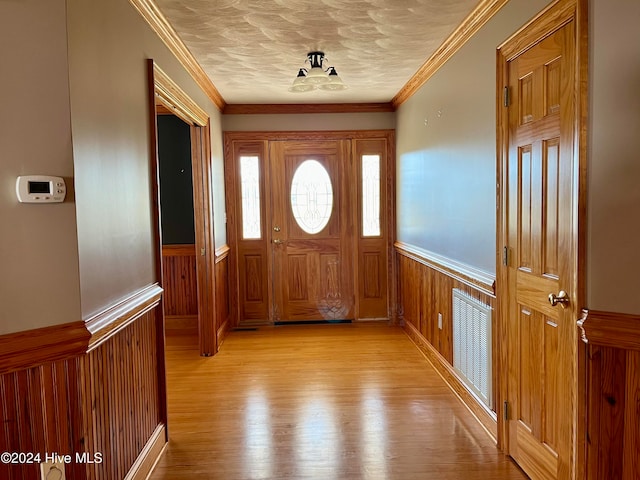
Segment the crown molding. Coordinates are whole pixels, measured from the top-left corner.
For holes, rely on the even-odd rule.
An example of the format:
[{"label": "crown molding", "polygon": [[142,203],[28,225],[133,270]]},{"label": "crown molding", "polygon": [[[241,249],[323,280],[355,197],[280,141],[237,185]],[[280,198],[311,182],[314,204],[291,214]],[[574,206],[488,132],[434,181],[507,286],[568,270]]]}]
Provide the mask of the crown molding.
[{"label": "crown molding", "polygon": [[298,105],[290,104],[243,104],[227,105],[223,98],[204,70],[179,37],[177,33],[157,6],[153,0],[128,0],[135,8],[201,88],[223,114],[271,114],[322,113],[392,112],[416,93],[421,86],[441,67],[483,26],[506,4],[509,0],[482,0],[476,7],[410,79],[393,98],[391,102],[367,104],[304,104]]},{"label": "crown molding", "polygon": [[226,115],[277,114],[309,114],[332,113],[371,113],[394,112],[396,108],[389,102],[384,103],[341,103],[323,104],[227,104],[222,113]]},{"label": "crown molding", "polygon": [[221,95],[201,66],[185,45],[169,22],[159,9],[153,0],[128,0],[131,4],[141,15],[147,23],[169,49],[198,85],[216,106],[221,112],[225,107],[226,103]]},{"label": "crown molding", "polygon": [[507,0],[482,0],[476,7],[443,43],[409,80],[395,96],[391,102],[396,109],[398,107],[416,93],[419,88],[434,74],[483,26],[509,1]]},{"label": "crown molding", "polygon": [[294,131],[227,131],[223,132],[225,149],[229,149],[234,141],[280,141],[307,140],[312,141],[319,140],[323,141],[328,140],[365,139],[369,140],[374,139],[383,139],[389,141],[390,144],[394,144],[394,140],[395,130],[389,129],[378,129],[374,130],[333,130],[322,131],[314,130],[310,131],[306,130]]},{"label": "crown molding", "polygon": [[177,116],[190,125],[196,124],[200,126],[206,126],[209,120],[208,114],[201,108],[153,61],[154,87],[154,91],[156,100],[156,104],[160,103],[169,111]]}]

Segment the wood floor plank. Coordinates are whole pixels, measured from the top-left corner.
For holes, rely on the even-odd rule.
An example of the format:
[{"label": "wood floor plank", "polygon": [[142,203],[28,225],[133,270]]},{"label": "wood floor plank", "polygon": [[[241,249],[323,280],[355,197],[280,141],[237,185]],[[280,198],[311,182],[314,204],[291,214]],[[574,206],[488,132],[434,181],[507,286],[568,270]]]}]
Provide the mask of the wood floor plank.
[{"label": "wood floor plank", "polygon": [[167,340],[167,360],[169,427],[170,443],[151,476],[151,480],[188,479],[430,479],[522,479],[527,478],[510,459],[499,452],[485,431],[453,394],[401,329],[376,323],[371,324],[264,327],[257,330],[231,332],[216,357],[199,358],[196,336],[170,336]]}]

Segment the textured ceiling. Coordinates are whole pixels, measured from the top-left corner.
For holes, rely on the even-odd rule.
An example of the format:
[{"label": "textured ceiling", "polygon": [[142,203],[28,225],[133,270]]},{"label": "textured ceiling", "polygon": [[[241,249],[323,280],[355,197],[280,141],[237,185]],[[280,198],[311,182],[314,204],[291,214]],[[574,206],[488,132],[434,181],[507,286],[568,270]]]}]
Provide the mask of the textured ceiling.
[{"label": "textured ceiling", "polygon": [[[418,69],[476,6],[477,0],[155,0],[158,6],[229,104],[260,103],[334,103],[389,102]],[[333,65],[349,88],[343,91],[331,92],[318,90],[302,93],[290,93],[288,89],[299,68],[304,67],[307,53],[316,50],[325,51],[326,66]]]}]

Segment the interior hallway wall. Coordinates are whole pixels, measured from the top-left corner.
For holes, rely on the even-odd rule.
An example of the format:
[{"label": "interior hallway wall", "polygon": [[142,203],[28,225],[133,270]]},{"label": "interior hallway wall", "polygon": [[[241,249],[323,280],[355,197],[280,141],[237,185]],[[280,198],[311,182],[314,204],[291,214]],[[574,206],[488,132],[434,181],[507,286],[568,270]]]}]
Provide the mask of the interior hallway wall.
[{"label": "interior hallway wall", "polygon": [[[0,56],[1,62],[0,89],[3,93],[0,116],[0,272],[0,335],[80,320],[80,294],[73,180],[73,159],[70,117],[65,0],[23,0],[18,2],[0,2]],[[23,204],[18,202],[15,191],[16,176],[43,174],[65,177],[67,185],[67,198],[63,204]]]},{"label": "interior hallway wall", "polygon": [[398,240],[422,249],[495,275],[496,242],[496,48],[550,2],[546,0],[511,0],[442,67],[438,70],[416,94],[399,107],[397,114],[397,224]]},{"label": "interior hallway wall", "polygon": [[381,113],[347,113],[325,114],[298,114],[222,115],[222,127],[224,131],[294,131],[335,130],[362,130],[395,129],[395,112],[385,112]]},{"label": "interior hallway wall", "polygon": [[587,305],[589,309],[635,314],[640,314],[640,296],[638,292],[640,265],[640,155],[640,25],[640,3],[636,0],[610,0],[606,2],[591,0],[590,5],[590,79],[588,178]]},{"label": "interior hallway wall", "polygon": [[220,113],[127,0],[68,0],[69,69],[74,158],[76,179],[79,258],[83,318],[88,318],[124,297],[155,281],[151,209],[150,156],[150,132],[146,59],[152,58],[211,118],[216,246],[224,245],[226,241],[224,218],[224,191]]}]

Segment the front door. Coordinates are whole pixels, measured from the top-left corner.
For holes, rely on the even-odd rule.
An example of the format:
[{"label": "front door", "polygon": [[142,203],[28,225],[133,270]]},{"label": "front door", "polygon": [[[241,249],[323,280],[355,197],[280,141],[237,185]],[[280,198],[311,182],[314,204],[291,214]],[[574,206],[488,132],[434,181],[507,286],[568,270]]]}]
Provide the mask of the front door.
[{"label": "front door", "polygon": [[508,158],[506,162],[506,209],[505,224],[507,243],[508,347],[508,452],[532,479],[571,478],[573,457],[576,380],[576,320],[578,316],[574,302],[577,289],[575,251],[577,240],[575,209],[577,193],[574,147],[574,22],[570,21],[561,28],[507,62],[508,92],[511,98],[508,110]]},{"label": "front door", "polygon": [[225,179],[227,211],[227,232],[230,249],[230,277],[232,310],[237,325],[245,327],[284,322],[327,321],[389,318],[391,264],[389,256],[393,240],[393,147],[395,143],[392,131],[339,131],[329,132],[225,132]]},{"label": "front door", "polygon": [[275,141],[270,144],[269,167],[271,202],[271,251],[273,302],[272,319],[277,322],[353,319],[354,315],[353,211],[350,207],[355,197],[346,184],[352,170],[348,140],[324,140],[320,141]]}]

